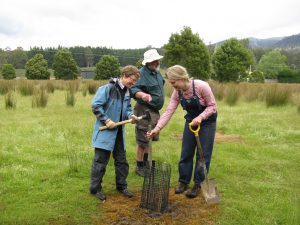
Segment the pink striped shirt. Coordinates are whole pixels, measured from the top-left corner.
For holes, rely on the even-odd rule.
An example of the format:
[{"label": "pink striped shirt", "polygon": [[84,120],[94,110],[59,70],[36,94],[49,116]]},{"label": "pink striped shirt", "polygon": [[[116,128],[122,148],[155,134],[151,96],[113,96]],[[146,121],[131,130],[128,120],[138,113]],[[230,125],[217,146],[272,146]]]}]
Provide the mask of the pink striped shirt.
[{"label": "pink striped shirt", "polygon": [[[207,82],[200,80],[194,80],[195,90],[195,92],[199,99],[200,103],[202,106],[206,106],[206,108],[201,114],[201,115],[204,121],[205,120],[212,114],[217,112],[217,107],[215,99],[210,87]],[[166,125],[171,118],[180,103],[179,95],[177,90],[173,90],[172,97],[171,95],[170,101],[165,111],[161,117],[160,118],[157,124],[157,127],[161,129]],[[183,97],[186,99],[190,99],[193,95],[193,89],[192,80],[190,80],[190,88],[186,91],[182,92]]]}]

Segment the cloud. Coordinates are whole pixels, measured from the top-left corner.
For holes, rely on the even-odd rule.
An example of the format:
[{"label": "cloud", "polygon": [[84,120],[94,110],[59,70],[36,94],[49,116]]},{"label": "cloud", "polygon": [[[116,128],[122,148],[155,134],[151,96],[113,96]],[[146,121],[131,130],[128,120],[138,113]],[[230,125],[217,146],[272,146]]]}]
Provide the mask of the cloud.
[{"label": "cloud", "polygon": [[94,0],[79,0],[75,1],[67,0],[11,0],[1,3],[0,14],[0,48],[21,46],[27,49],[31,46],[55,47],[59,45],[68,47],[77,45],[88,46],[103,46],[117,48],[141,48],[149,45],[160,47],[167,43],[171,34],[182,30],[184,26],[189,26],[207,43],[214,43],[232,37],[242,38],[253,37],[265,38],[299,33],[300,15],[298,11],[300,4],[299,0],[279,0],[275,1],[267,0],[261,1],[257,0],[249,1],[228,0],[224,1],[211,0],[206,2],[194,0],[179,0],[168,1],[164,0],[154,0],[143,4],[137,0],[111,0],[106,2]]}]

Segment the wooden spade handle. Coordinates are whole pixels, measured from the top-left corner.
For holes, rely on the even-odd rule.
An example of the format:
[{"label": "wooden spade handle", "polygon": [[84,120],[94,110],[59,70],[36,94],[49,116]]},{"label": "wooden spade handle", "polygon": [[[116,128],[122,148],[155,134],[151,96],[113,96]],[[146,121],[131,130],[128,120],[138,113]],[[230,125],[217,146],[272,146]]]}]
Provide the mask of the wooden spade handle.
[{"label": "wooden spade handle", "polygon": [[[129,120],[126,120],[118,122],[115,123],[116,127],[122,125],[129,123],[133,122],[132,121],[132,119],[127,119]],[[102,131],[106,129],[108,129],[108,127],[107,126],[106,126],[99,127],[99,130]],[[146,116],[141,116],[136,118],[139,118],[137,119],[138,121],[144,118]]]}]

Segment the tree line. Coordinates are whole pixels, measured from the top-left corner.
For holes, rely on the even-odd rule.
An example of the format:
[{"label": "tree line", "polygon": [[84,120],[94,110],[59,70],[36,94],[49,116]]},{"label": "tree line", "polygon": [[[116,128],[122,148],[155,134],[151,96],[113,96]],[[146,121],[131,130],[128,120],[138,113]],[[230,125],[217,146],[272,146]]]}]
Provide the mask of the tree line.
[{"label": "tree line", "polygon": [[[248,39],[239,40],[232,38],[220,44],[206,46],[197,33],[193,33],[191,27],[185,27],[178,33],[172,33],[167,44],[158,50],[164,57],[162,61],[163,66],[170,66],[175,64],[179,64],[186,67],[192,77],[205,80],[212,79],[222,82],[237,81],[262,82],[267,78],[272,79],[277,79],[282,82],[299,82],[300,56],[300,50],[264,49],[250,49]],[[0,49],[0,68],[4,78],[10,79],[14,78],[14,68],[25,68],[26,72],[25,76],[29,79],[49,79],[50,75],[47,68],[54,69],[54,75],[56,79],[77,79],[80,74],[79,68],[87,67],[95,69],[95,79],[106,79],[113,75],[118,75],[120,67],[129,64],[140,67],[143,54],[146,50],[151,49],[151,46],[141,49],[115,49],[103,47],[81,47],[81,46],[66,48],[60,46],[57,48],[44,48],[35,47],[25,52],[21,47],[11,51],[8,49],[4,50]]]}]

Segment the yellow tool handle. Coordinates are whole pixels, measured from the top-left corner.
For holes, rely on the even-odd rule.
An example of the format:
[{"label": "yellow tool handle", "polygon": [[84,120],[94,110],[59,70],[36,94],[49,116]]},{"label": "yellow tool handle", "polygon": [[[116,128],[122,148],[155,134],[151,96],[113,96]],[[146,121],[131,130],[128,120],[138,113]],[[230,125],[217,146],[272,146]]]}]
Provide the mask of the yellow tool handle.
[{"label": "yellow tool handle", "polygon": [[199,123],[197,127],[194,128],[196,129],[193,129],[192,122],[190,122],[189,125],[189,130],[194,133],[195,136],[198,137],[198,134],[200,129],[200,125]]}]

